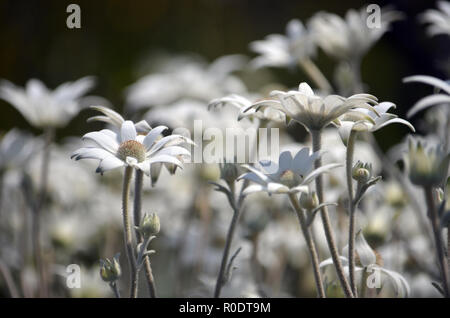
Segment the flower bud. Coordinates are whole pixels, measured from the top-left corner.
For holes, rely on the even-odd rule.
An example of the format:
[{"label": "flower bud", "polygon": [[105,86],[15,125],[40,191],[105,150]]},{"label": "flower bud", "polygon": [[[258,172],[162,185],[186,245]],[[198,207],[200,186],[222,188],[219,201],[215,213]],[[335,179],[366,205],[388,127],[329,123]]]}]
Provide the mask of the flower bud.
[{"label": "flower bud", "polygon": [[319,205],[319,201],[317,196],[315,192],[311,192],[307,193],[301,193],[299,200],[300,206],[304,209],[308,211],[312,211],[313,210]]},{"label": "flower bud", "polygon": [[363,163],[359,161],[353,166],[352,171],[352,178],[360,183],[364,184],[368,182],[370,179],[372,175],[372,167],[370,163]]},{"label": "flower bud", "polygon": [[100,273],[101,278],[106,282],[113,282],[120,278],[121,274],[121,268],[119,263],[119,259],[120,253],[119,253],[114,256],[112,260],[108,259],[100,260],[101,264]]},{"label": "flower bud", "polygon": [[143,218],[139,227],[139,230],[143,236],[147,238],[154,235],[158,234],[160,230],[160,220],[157,214],[153,213],[151,214],[145,214]]},{"label": "flower bud", "polygon": [[225,163],[220,165],[220,178],[227,182],[227,183],[231,183],[235,181],[238,177],[239,175],[239,171],[237,165],[233,163]]}]

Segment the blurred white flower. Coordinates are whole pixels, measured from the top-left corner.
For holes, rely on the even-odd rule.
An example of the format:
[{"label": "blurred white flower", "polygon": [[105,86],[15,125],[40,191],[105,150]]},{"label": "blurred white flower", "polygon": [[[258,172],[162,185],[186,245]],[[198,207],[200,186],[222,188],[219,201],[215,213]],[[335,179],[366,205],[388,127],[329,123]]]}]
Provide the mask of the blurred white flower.
[{"label": "blurred white flower", "polygon": [[427,28],[427,32],[429,36],[433,36],[441,34],[445,34],[450,35],[450,3],[446,1],[438,1],[437,6],[439,10],[431,9],[424,12],[420,17],[421,23],[431,24]]},{"label": "blurred white flower", "polygon": [[320,12],[314,15],[308,23],[311,33],[319,46],[329,55],[338,59],[343,60],[351,61],[355,59],[359,60],[386,31],[388,31],[391,23],[401,18],[400,12],[383,8],[381,11],[381,28],[369,27],[367,23],[368,15],[365,7],[358,11],[351,8],[346,14],[345,19],[335,14],[326,12]]},{"label": "blurred white flower", "polygon": [[246,165],[243,166],[251,172],[249,172],[239,177],[239,179],[245,179],[257,183],[247,187],[244,191],[244,194],[248,194],[261,191],[270,193],[287,193],[308,192],[309,189],[307,185],[319,175],[342,165],[338,164],[332,164],[326,165],[314,170],[314,162],[319,156],[318,152],[310,154],[308,148],[303,148],[293,156],[289,151],[282,152],[279,157],[278,164],[271,161],[259,161],[260,169]]},{"label": "blurred white flower", "polygon": [[294,65],[304,58],[308,58],[315,54],[315,44],[313,39],[300,20],[296,19],[289,21],[286,27],[286,35],[276,34],[270,34],[263,40],[255,41],[250,44],[250,49],[260,55],[250,62],[256,68],[268,66],[283,67],[290,67]]},{"label": "blurred white flower", "polygon": [[138,135],[134,123],[130,121],[125,121],[121,126],[120,135],[110,130],[106,129],[96,132],[92,132],[83,136],[83,139],[87,139],[94,142],[95,146],[81,148],[74,152],[72,156],[75,160],[84,159],[96,159],[100,161],[97,171],[101,173],[124,166],[130,166],[143,171],[146,175],[150,175],[150,167],[152,163],[170,163],[178,166],[182,166],[182,162],[176,157],[180,155],[190,155],[188,150],[176,144],[192,142],[188,138],[178,135],[172,135],[156,140],[167,127],[163,126],[154,127],[147,135]]},{"label": "blurred white flower", "polygon": [[92,77],[84,77],[74,82],[68,82],[62,84],[52,91],[47,88],[40,80],[32,79],[28,81],[25,88],[21,88],[6,80],[0,84],[0,98],[8,102],[16,108],[25,118],[30,124],[38,128],[57,127],[63,127],[74,117],[79,113],[81,106],[81,97],[88,91],[93,88],[95,82]]},{"label": "blurred white flower", "polygon": [[423,110],[429,107],[436,105],[446,104],[447,106],[450,105],[450,85],[449,83],[439,79],[431,76],[421,75],[417,75],[404,78],[403,81],[405,83],[414,82],[418,82],[423,83],[434,86],[435,88],[443,91],[445,93],[438,93],[427,96],[421,99],[408,111],[407,116],[410,117]]},{"label": "blurred white flower", "polygon": [[277,98],[281,104],[271,104],[270,106],[265,104],[252,105],[242,110],[246,112],[253,108],[257,110],[267,107],[272,107],[286,114],[288,118],[298,122],[310,130],[320,130],[334,121],[338,123],[338,118],[344,114],[350,111],[357,113],[360,108],[374,109],[371,105],[377,103],[376,97],[368,94],[358,94],[345,98],[338,95],[330,95],[323,97],[316,95],[309,85],[304,82],[299,85],[298,90],[285,92],[279,91],[272,91],[270,95]]},{"label": "blurred white flower", "polygon": [[238,55],[221,56],[209,65],[203,62],[185,60],[181,63],[170,65],[159,73],[151,74],[143,77],[133,84],[127,90],[127,106],[134,110],[150,106],[171,104],[183,98],[189,98],[207,102],[212,99],[234,92],[241,93],[247,91],[241,80],[231,74],[232,72],[241,68],[244,64],[246,59],[242,56]]},{"label": "blurred white flower", "polygon": [[[380,264],[381,262],[377,254],[372,249],[366,241],[361,231],[356,235],[355,247],[358,263],[355,268],[355,272],[360,288],[363,284],[367,284],[366,290],[374,287],[384,289],[389,288],[389,285],[393,287],[395,296],[402,298],[410,296],[410,288],[405,278],[399,273],[383,268]],[[369,282],[374,275],[379,275],[379,286],[370,287]],[[340,256],[342,262],[347,275],[349,270],[348,258],[344,256]],[[323,268],[328,267],[333,265],[333,260],[330,258],[321,262],[320,267]],[[348,246],[345,246],[342,251],[342,255],[348,255]],[[365,282],[361,282],[364,276],[365,271],[368,275]],[[376,277],[373,283],[377,282]]]}]

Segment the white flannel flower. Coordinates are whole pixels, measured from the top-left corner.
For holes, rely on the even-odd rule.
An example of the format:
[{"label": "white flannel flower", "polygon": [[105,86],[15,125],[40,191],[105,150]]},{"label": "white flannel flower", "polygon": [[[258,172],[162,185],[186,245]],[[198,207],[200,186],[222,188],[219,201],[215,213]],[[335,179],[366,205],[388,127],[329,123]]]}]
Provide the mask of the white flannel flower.
[{"label": "white flannel flower", "polygon": [[450,3],[446,1],[438,1],[437,6],[440,10],[431,9],[424,12],[420,17],[421,22],[430,24],[427,29],[427,33],[431,36],[442,34],[450,35]]},{"label": "white flannel flower", "polygon": [[313,39],[300,20],[294,19],[289,22],[286,27],[286,35],[276,34],[269,34],[264,40],[254,41],[250,45],[251,50],[259,54],[261,54],[250,63],[257,68],[268,66],[283,67],[289,67],[297,63],[304,58],[308,58],[315,53],[315,45]]},{"label": "white flannel flower", "polygon": [[314,170],[314,162],[319,156],[319,152],[309,154],[309,148],[303,148],[293,156],[290,151],[285,151],[280,154],[278,164],[274,162],[265,160],[259,162],[260,168],[253,167],[248,165],[243,166],[251,172],[243,174],[239,179],[246,179],[257,184],[249,185],[244,191],[245,195],[256,192],[281,193],[290,193],[309,192],[308,184],[314,180],[317,176],[341,165],[342,164],[329,164]]},{"label": "white flannel flower", "polygon": [[150,175],[150,168],[152,164],[159,163],[167,163],[182,167],[182,162],[176,157],[182,155],[189,156],[190,154],[188,150],[177,145],[181,143],[192,143],[188,138],[178,135],[172,135],[158,139],[162,133],[167,127],[163,126],[159,126],[152,129],[145,135],[137,134],[134,123],[130,121],[125,121],[121,126],[120,135],[108,129],[104,129],[100,131],[87,133],[83,138],[92,141],[95,145],[93,146],[80,148],[71,155],[75,160],[84,159],[96,159],[100,161],[99,165],[96,171],[100,173],[121,167],[130,166],[143,171],[146,175]]},{"label": "white flannel flower", "polygon": [[419,75],[404,78],[403,81],[404,83],[415,82],[419,82],[434,86],[434,87],[443,91],[445,93],[438,93],[427,96],[423,98],[416,102],[412,108],[408,111],[407,116],[410,117],[423,110],[427,108],[435,105],[446,104],[450,104],[450,85],[449,83],[431,76]]},{"label": "white flannel flower", "polygon": [[[298,90],[285,92],[279,91],[272,91],[270,95],[277,98],[280,102],[279,104],[270,105],[280,111],[286,114],[288,118],[298,122],[310,130],[320,130],[333,122],[338,123],[338,118],[349,111],[356,112],[355,108],[367,108],[373,110],[373,107],[369,104],[377,104],[377,98],[368,94],[359,94],[353,95],[347,98],[337,95],[330,95],[323,97],[316,95],[308,84],[304,82],[299,85]],[[242,111],[246,112],[254,107],[256,110],[263,109],[269,105],[258,105],[251,105]]]},{"label": "white flannel flower", "polygon": [[[361,231],[356,235],[355,245],[357,265],[355,268],[355,273],[358,288],[361,289],[362,284],[366,284],[365,289],[373,288],[382,289],[378,292],[383,292],[391,287],[393,290],[396,297],[404,298],[410,296],[410,288],[408,283],[402,275],[394,271],[383,268],[380,263],[382,262],[379,256],[369,245],[365,239]],[[349,275],[349,262],[347,256],[340,256],[344,270],[347,276]],[[320,268],[333,267],[333,260],[329,258],[320,263]],[[342,249],[342,255],[348,255],[348,245]],[[363,278],[365,278],[366,282],[361,282]],[[360,294],[363,290],[359,290]],[[363,275],[365,272],[367,276]]]},{"label": "white flannel flower", "polygon": [[[278,100],[269,98],[265,99],[260,99],[253,102],[245,97],[236,94],[232,94],[221,98],[214,99],[208,104],[208,109],[229,105],[234,107],[239,110],[238,120],[245,118],[257,118],[260,120],[267,120],[275,122],[285,122],[286,118],[285,114],[276,108],[281,104]],[[263,106],[261,105],[270,106],[275,106],[273,107],[266,107],[261,111],[257,111],[258,106]]]},{"label": "white flannel flower", "polygon": [[168,105],[186,98],[196,100],[207,102],[212,99],[233,92],[246,92],[245,86],[240,79],[231,74],[242,67],[247,59],[239,55],[231,55],[218,58],[210,64],[190,59],[171,59],[170,63],[161,69],[160,72],[150,74],[141,78],[127,89],[127,105],[130,109],[135,110],[151,106],[162,105]]},{"label": "white flannel flower", "polygon": [[40,80],[34,79],[29,80],[24,88],[19,87],[8,81],[3,81],[0,85],[0,98],[6,101],[15,107],[25,118],[31,125],[40,128],[46,128],[50,127],[54,128],[63,127],[74,117],[79,113],[81,106],[81,97],[88,91],[93,88],[95,82],[92,77],[85,77],[73,82],[68,82],[62,84],[52,91],[47,88]]},{"label": "white flannel flower", "polygon": [[388,112],[391,108],[395,108],[395,104],[390,102],[383,102],[373,106],[373,107],[376,112],[363,108],[355,109],[356,113],[348,113],[339,118],[339,126],[338,130],[342,140],[346,144],[352,130],[374,132],[388,125],[395,123],[399,123],[407,126],[414,132],[415,130],[412,124],[405,120],[400,118],[396,115]]},{"label": "white flannel flower", "polygon": [[325,53],[340,60],[345,60],[350,61],[354,59],[359,60],[388,29],[393,21],[397,20],[402,16],[396,11],[382,9],[381,16],[380,27],[369,27],[367,22],[368,20],[368,14],[365,7],[358,11],[351,8],[346,14],[345,19],[335,14],[324,12],[320,12],[313,16],[309,22],[309,28],[318,45],[325,51]]}]

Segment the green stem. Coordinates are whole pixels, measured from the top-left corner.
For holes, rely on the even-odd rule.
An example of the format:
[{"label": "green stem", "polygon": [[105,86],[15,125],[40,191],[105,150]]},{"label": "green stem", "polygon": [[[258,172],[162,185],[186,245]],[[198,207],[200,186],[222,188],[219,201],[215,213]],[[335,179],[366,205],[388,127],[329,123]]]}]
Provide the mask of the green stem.
[{"label": "green stem", "polygon": [[331,85],[323,74],[320,70],[312,60],[308,58],[303,59],[299,60],[299,64],[303,70],[315,83],[320,89],[326,92],[332,92],[333,90]]},{"label": "green stem", "polygon": [[129,210],[129,201],[131,182],[133,171],[133,167],[127,166],[125,170],[123,185],[122,202],[123,221],[124,229],[124,240],[126,249],[126,253],[129,264],[130,269],[130,298],[137,298],[138,285],[136,261],[134,249],[132,239],[132,230],[130,221]]},{"label": "green stem", "polygon": [[[329,217],[328,212],[327,206],[323,206],[320,211],[325,234],[332,259],[340,282],[346,297],[350,298],[354,297],[350,286],[346,278],[338,252],[334,237],[333,231],[331,225]],[[311,130],[311,134],[313,147],[313,151],[316,152],[321,150],[321,130]],[[324,202],[323,193],[323,184],[322,175],[320,175],[315,179],[316,185],[316,190],[319,201],[319,205]],[[315,162],[315,168],[318,168],[322,165],[320,156]]]},{"label": "green stem", "polygon": [[355,205],[353,193],[353,186],[352,173],[354,150],[354,146],[357,132],[353,130],[350,133],[347,143],[346,160],[346,173],[348,193],[349,219],[349,247],[348,251],[349,267],[349,271],[350,283],[354,296],[357,297],[357,292],[355,274],[355,223],[356,219],[355,210]]},{"label": "green stem", "polygon": [[425,198],[433,230],[438,259],[442,278],[442,285],[444,292],[446,298],[450,298],[449,287],[449,278],[448,271],[447,260],[444,254],[444,245],[442,241],[441,230],[440,224],[435,205],[434,200],[433,191],[432,187],[424,187]]},{"label": "green stem", "polygon": [[225,282],[225,273],[228,262],[229,253],[234,235],[238,222],[240,216],[241,208],[241,203],[240,205],[241,200],[240,199],[236,205],[235,190],[235,182],[229,183],[230,189],[230,196],[229,200],[231,205],[233,209],[233,216],[228,231],[224,250],[223,252],[221,264],[215,288],[214,297],[216,298],[220,297],[221,290]]},{"label": "green stem", "polygon": [[295,194],[289,194],[289,198],[291,202],[298,217],[299,223],[307,245],[310,255],[311,261],[313,268],[314,275],[318,297],[321,298],[326,298],[325,292],[323,287],[323,283],[320,272],[319,261],[318,255],[315,243],[311,235],[309,227],[307,225],[306,219],[304,213],[301,208],[299,204],[298,200]]},{"label": "green stem", "polygon": [[[142,209],[142,197],[143,181],[144,175],[141,170],[136,170],[135,181],[134,206],[134,222],[135,226],[139,226],[142,217],[141,213]],[[144,266],[146,279],[149,292],[151,298],[156,298],[156,288],[152,271],[150,260],[148,254],[144,259]],[[137,229],[135,232],[138,242],[141,243],[143,242],[143,238]]]},{"label": "green stem", "polygon": [[117,283],[116,282],[112,282],[109,284],[114,293],[115,297],[117,298],[121,298],[119,290],[117,286]]}]

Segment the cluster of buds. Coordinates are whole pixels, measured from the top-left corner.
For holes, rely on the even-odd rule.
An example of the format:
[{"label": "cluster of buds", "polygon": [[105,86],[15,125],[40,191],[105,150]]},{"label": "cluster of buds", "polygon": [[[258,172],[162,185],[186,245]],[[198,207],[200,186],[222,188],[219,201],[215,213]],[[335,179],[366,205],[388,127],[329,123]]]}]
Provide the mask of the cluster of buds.
[{"label": "cluster of buds", "polygon": [[121,269],[119,262],[120,253],[117,253],[111,260],[106,258],[105,260],[101,259],[100,262],[101,265],[100,270],[100,275],[103,281],[110,283],[113,283],[117,281],[120,277],[122,272]]}]

